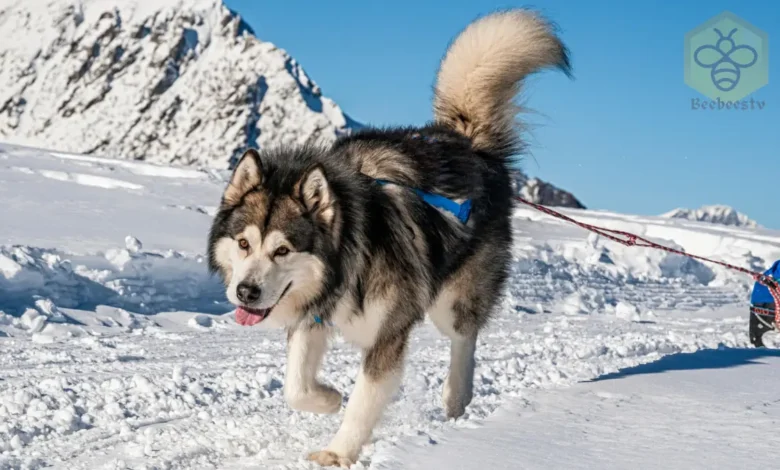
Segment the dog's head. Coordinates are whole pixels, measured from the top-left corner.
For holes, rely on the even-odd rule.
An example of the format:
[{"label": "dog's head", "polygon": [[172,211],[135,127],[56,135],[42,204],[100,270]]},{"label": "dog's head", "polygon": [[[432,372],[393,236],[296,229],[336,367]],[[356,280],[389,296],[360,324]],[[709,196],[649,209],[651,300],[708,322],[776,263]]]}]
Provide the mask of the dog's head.
[{"label": "dog's head", "polygon": [[311,155],[317,151],[302,149],[294,152],[269,152],[247,151],[237,164],[222,197],[220,208],[212,224],[209,240],[209,268],[220,274],[226,286],[227,297],[236,307],[236,321],[246,325],[253,325],[262,321],[269,326],[286,327],[296,324],[328,289],[334,275],[330,260],[338,256],[339,230],[343,222],[339,202],[323,166]]}]

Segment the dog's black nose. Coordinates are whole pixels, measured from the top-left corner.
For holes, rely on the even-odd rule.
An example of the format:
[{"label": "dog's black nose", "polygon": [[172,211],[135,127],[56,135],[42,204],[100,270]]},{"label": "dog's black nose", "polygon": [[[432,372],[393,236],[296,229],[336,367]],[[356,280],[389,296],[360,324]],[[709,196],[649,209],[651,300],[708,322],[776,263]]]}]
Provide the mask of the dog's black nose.
[{"label": "dog's black nose", "polygon": [[255,302],[260,298],[261,292],[260,288],[255,285],[246,283],[240,283],[237,287],[237,296],[240,301],[246,304],[250,304]]}]

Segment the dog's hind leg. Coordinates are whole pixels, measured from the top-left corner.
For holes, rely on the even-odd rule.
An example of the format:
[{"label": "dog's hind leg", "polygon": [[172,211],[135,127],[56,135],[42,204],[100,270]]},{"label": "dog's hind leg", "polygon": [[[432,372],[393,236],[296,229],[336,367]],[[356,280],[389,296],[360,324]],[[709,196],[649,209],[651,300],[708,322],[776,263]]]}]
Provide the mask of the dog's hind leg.
[{"label": "dog's hind leg", "polygon": [[450,368],[443,387],[443,402],[447,418],[457,418],[463,415],[473,396],[473,381],[475,365],[475,353],[478,334],[486,325],[494,310],[507,276],[508,251],[498,243],[482,246],[443,287],[428,314],[439,331],[451,340]]},{"label": "dog's hind leg", "polygon": [[449,288],[442,291],[434,305],[429,312],[429,316],[439,331],[450,339],[451,343],[449,371],[445,380],[443,391],[443,401],[447,418],[457,418],[463,415],[472,398],[473,380],[475,365],[475,354],[477,335],[476,329],[466,328],[456,319],[464,313],[455,311],[464,307],[458,296],[453,289]]},{"label": "dog's hind leg", "polygon": [[324,355],[327,344],[327,329],[318,325],[312,326],[302,324],[295,329],[288,331],[288,353],[285,377],[284,392],[285,397],[290,406],[296,410],[316,413],[331,414],[338,412],[341,406],[342,400],[341,394],[331,387],[320,383],[316,377]]},{"label": "dog's hind leg", "polygon": [[451,337],[451,355],[450,369],[443,390],[443,399],[447,418],[457,418],[463,415],[466,407],[472,400],[475,363],[476,335]]}]

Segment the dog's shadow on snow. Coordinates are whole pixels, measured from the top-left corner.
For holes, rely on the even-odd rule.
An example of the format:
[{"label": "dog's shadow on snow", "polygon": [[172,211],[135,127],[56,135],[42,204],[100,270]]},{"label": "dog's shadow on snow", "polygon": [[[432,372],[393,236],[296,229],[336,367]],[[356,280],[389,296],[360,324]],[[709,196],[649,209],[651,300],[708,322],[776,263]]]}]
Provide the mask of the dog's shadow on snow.
[{"label": "dog's shadow on snow", "polygon": [[771,357],[780,357],[780,350],[761,348],[749,349],[735,348],[704,349],[691,353],[678,353],[665,356],[657,361],[628,368],[612,373],[601,376],[585,382],[597,382],[624,378],[634,375],[655,374],[673,371],[690,370],[725,369],[749,365],[766,366],[759,359]]}]

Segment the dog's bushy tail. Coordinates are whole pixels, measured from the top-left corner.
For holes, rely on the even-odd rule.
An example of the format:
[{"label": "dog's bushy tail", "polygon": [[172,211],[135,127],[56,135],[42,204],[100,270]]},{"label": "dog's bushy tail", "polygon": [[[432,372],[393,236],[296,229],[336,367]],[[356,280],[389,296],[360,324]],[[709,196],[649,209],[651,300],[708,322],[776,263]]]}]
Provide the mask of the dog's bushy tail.
[{"label": "dog's bushy tail", "polygon": [[528,75],[547,67],[558,67],[570,76],[570,64],[567,49],[553,31],[553,26],[531,11],[520,9],[494,13],[477,20],[465,28],[450,45],[441,63],[436,82],[434,101],[434,117],[436,122],[449,127],[470,138],[474,147],[498,158],[507,158],[519,150],[519,130],[515,118],[519,108],[512,102],[520,90],[523,81]]}]

